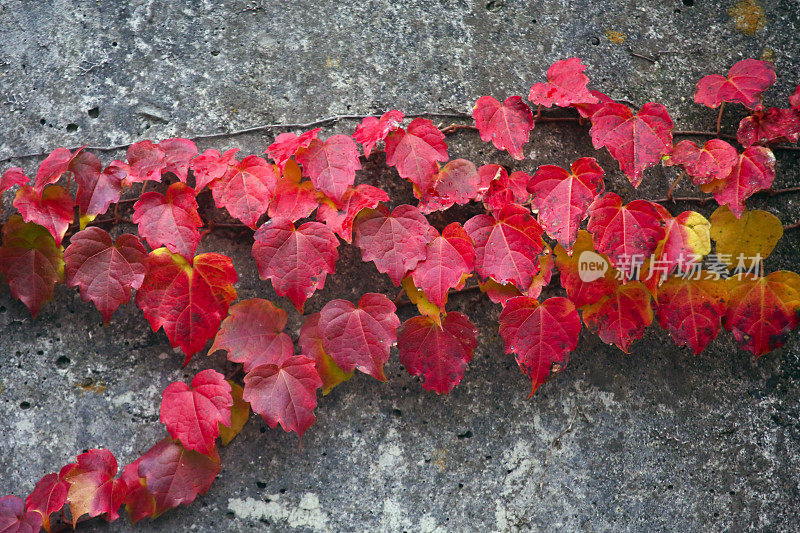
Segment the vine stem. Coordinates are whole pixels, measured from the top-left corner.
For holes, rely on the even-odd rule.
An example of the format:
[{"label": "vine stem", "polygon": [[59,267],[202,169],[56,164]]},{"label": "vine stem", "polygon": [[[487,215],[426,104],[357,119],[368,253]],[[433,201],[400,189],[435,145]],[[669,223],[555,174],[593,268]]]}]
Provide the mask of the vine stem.
[{"label": "vine stem", "polygon": [[716,123],[716,135],[719,136],[721,131],[721,124],[723,113],[725,106],[725,102],[723,101],[720,106],[720,107]]},{"label": "vine stem", "polygon": [[[188,138],[194,141],[215,139],[231,137],[252,133],[257,133],[277,129],[300,129],[313,127],[346,120],[362,120],[375,114],[356,115],[352,113],[345,115],[334,115],[301,123],[280,123],[264,124],[246,128],[209,134],[199,134]],[[403,115],[409,118],[426,117],[472,119],[471,114],[459,112],[417,112]],[[135,141],[134,142],[105,146],[87,146],[83,148],[90,151],[109,152],[129,148]],[[0,162],[7,162],[13,160],[48,156],[50,152],[42,151],[4,157]],[[76,150],[82,146],[68,148],[72,151]]]},{"label": "vine stem", "polygon": [[[307,122],[263,124],[251,127],[208,134],[199,134],[188,138],[194,141],[225,138],[277,129],[303,129],[346,120],[360,120],[377,114],[359,114],[333,115]],[[472,114],[464,112],[418,112],[403,115],[408,118],[429,117],[459,119],[472,119]],[[673,135],[716,137],[737,141],[735,136],[722,134],[718,131],[713,132],[694,130],[674,130]],[[550,117],[540,116],[540,108],[534,118],[536,122],[574,122],[580,124],[585,122],[579,117]],[[15,160],[42,157],[48,156],[50,152],[40,151],[7,156],[0,160],[0,164]],[[111,152],[129,148],[135,141],[134,142],[105,146],[86,146],[83,148],[90,151]],[[800,147],[787,145],[777,145],[772,147],[773,150],[800,150]],[[75,146],[68,149],[73,151],[84,146]]]},{"label": "vine stem", "polygon": [[[711,195],[703,197],[668,197],[649,200],[654,203],[683,202],[691,202],[703,205],[715,199]],[[792,187],[777,189],[769,189],[757,191],[754,195],[766,195],[771,197],[780,195],[796,193],[800,193],[800,186]]]}]

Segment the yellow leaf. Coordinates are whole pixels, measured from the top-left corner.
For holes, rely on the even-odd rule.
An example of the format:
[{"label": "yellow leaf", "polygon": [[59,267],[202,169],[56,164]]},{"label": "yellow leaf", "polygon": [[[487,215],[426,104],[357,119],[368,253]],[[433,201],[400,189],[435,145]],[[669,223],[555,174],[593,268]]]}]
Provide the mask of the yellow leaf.
[{"label": "yellow leaf", "polygon": [[741,254],[748,266],[759,253],[762,260],[769,256],[780,239],[783,235],[783,227],[780,220],[772,214],[762,210],[746,211],[737,219],[731,212],[727,206],[721,206],[710,216],[711,226],[711,237],[716,243],[716,253],[731,256],[721,258],[730,268],[734,268],[738,263],[738,258]]},{"label": "yellow leaf", "polygon": [[441,326],[441,315],[444,311],[428,300],[423,291],[417,288],[414,284],[411,276],[407,276],[402,280],[401,285],[406,292],[410,301],[416,305],[421,314],[429,317]]},{"label": "yellow leaf", "polygon": [[249,418],[250,412],[250,408],[249,404],[243,400],[243,388],[229,379],[228,382],[231,386],[232,390],[233,404],[231,408],[231,426],[227,427],[219,423],[220,436],[222,444],[226,446],[232,441],[234,437],[238,435]]},{"label": "yellow leaf", "polygon": [[80,228],[81,230],[85,229],[88,224],[96,219],[97,215],[81,215],[79,219]]}]

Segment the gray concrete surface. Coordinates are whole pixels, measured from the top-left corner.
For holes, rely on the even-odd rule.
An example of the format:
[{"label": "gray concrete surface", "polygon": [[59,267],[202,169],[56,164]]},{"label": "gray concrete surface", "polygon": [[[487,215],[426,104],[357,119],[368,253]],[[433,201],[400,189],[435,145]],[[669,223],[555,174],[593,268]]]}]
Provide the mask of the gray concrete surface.
[{"label": "gray concrete surface", "polygon": [[[319,401],[318,420],[298,446],[297,438],[252,417],[241,436],[222,452],[223,470],[210,492],[192,504],[132,529],[124,519],[109,525],[98,519],[79,526],[83,531],[440,531],[545,529],[571,531],[796,531],[800,524],[800,342],[795,334],[785,347],[755,362],[725,333],[697,358],[675,347],[663,330],[651,328],[628,356],[585,332],[567,370],[527,400],[527,381],[504,351],[497,330],[498,307],[472,293],[452,297],[452,309],[467,312],[480,327],[480,343],[463,383],[447,398],[428,393],[391,357],[386,385],[360,375]],[[667,104],[680,129],[710,129],[714,113],[691,103],[692,86],[704,74],[724,71],[739,58],[774,57],[779,81],[766,95],[769,105],[781,105],[800,79],[800,3],[791,0],[762,2],[763,22],[753,5],[733,11],[758,24],[750,34],[729,12],[734,2],[681,1],[519,2],[510,0],[385,2],[187,1],[0,1],[0,158],[85,142],[100,145],[224,131],[272,122],[303,122],[332,114],[377,112],[395,107],[408,111],[468,111],[477,96],[524,94],[555,59],[583,56],[596,88],[637,105],[653,99]],[[157,419],[160,393],[171,380],[186,379],[203,368],[229,369],[222,357],[198,355],[185,370],[161,333],[154,335],[134,304],[123,307],[106,328],[95,309],[63,286],[35,321],[2,285],[0,295],[0,493],[27,494],[37,480],[90,447],[109,447],[124,464],[165,434]],[[608,186],[630,198],[634,195],[605,151],[595,154],[582,127],[541,125],[533,133],[522,170],[596,154],[609,174]],[[354,298],[366,291],[394,292],[390,284],[350,246],[342,246],[336,274],[308,306],[312,312],[334,297]],[[200,247],[232,255],[240,273],[239,296],[276,298],[269,285],[258,280],[249,252],[247,233],[215,232]],[[511,162],[466,132],[450,137],[451,154],[480,162]],[[388,187],[399,201],[409,200],[407,189],[378,157],[367,163],[358,180]],[[782,240],[768,268],[797,268],[800,240],[795,232]],[[238,146],[259,154],[273,137],[260,133],[201,144],[201,148]],[[768,207],[788,223],[800,215],[797,196],[754,200],[753,207]],[[800,168],[796,154],[780,153],[777,186],[797,185]],[[663,196],[674,169],[648,171],[641,196]],[[285,300],[275,300],[290,313],[289,331],[296,336],[301,322]],[[435,221],[468,217],[476,210],[462,207]],[[733,129],[742,109],[726,113],[726,128]],[[30,158],[11,162],[33,170],[40,159]],[[352,129],[350,121],[327,131]]]}]

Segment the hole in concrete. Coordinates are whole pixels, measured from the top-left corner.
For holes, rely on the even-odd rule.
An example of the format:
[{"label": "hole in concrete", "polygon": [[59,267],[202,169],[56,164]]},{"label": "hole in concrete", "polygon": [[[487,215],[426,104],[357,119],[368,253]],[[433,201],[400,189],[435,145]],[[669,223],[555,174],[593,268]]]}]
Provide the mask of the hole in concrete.
[{"label": "hole in concrete", "polygon": [[600,44],[600,41],[598,37],[592,37],[589,41],[591,45],[595,45],[596,46]]},{"label": "hole in concrete", "polygon": [[74,123],[69,123],[66,127],[67,132],[74,132],[78,130],[78,125]]},{"label": "hole in concrete", "polygon": [[495,12],[499,11],[503,6],[504,8],[504,1],[502,0],[490,0],[486,5],[486,10],[491,12]]},{"label": "hole in concrete", "polygon": [[71,362],[71,361],[68,357],[64,356],[60,356],[56,361],[56,366],[61,369],[66,368]]},{"label": "hole in concrete", "polygon": [[216,57],[217,56],[221,53],[220,52],[219,50],[212,50],[211,53],[211,55]]},{"label": "hole in concrete", "polygon": [[43,125],[47,124],[46,123],[46,119],[45,118],[41,118],[40,120],[40,124]]},{"label": "hole in concrete", "polygon": [[114,47],[118,46],[118,44],[115,40],[114,42],[113,40],[112,45]]},{"label": "hole in concrete", "polygon": [[403,412],[399,409],[393,409],[392,411],[393,415],[400,417],[402,417]]},{"label": "hole in concrete", "polygon": [[87,111],[87,115],[88,114],[90,118],[98,118],[99,114],[100,114],[99,107],[95,106]]},{"label": "hole in concrete", "polygon": [[265,489],[267,485],[266,483],[259,481],[255,483],[259,489]]},{"label": "hole in concrete", "polygon": [[694,0],[682,0],[683,5],[691,7],[694,6]]},{"label": "hole in concrete", "polygon": [[21,409],[29,409],[31,405],[30,402],[26,401],[24,401],[20,403],[19,406]]},{"label": "hole in concrete", "polygon": [[458,440],[459,439],[470,438],[474,435],[473,434],[471,430],[468,430],[465,432],[457,435]]},{"label": "hole in concrete", "polygon": [[44,354],[43,350],[38,350],[37,353],[37,355],[44,355]]}]

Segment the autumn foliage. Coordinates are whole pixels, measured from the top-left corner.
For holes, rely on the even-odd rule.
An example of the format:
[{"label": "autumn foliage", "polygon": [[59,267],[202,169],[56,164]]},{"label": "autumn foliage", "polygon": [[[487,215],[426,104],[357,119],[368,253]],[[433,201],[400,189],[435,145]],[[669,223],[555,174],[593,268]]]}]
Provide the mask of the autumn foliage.
[{"label": "autumn foliage", "polygon": [[[735,103],[747,109],[734,142],[715,137],[702,144],[679,136],[666,107],[650,101],[635,110],[591,88],[580,58],[557,61],[527,95],[535,110],[520,96],[478,98],[473,110],[474,126],[481,139],[520,161],[543,107],[560,107],[589,124],[592,146],[607,150],[635,190],[656,165],[675,166],[720,205],[708,219],[696,211],[671,212],[671,202],[635,199],[626,203],[620,194],[606,191],[606,170],[589,154],[565,168],[543,163],[534,174],[449,157],[445,131],[423,116],[408,121],[398,109],[363,119],[352,134],[320,138],[321,128],[278,135],[262,156],[197,149],[193,141],[181,138],[133,143],[124,158],[104,164],[89,150],[58,148],[43,160],[33,180],[19,167],[6,169],[0,180],[0,193],[16,188],[13,215],[3,224],[0,269],[14,296],[36,316],[61,282],[77,289],[108,324],[118,307],[133,299],[155,331],[161,330],[187,361],[200,351],[225,351],[230,361],[241,365],[243,379],[230,379],[213,369],[202,370],[189,383],[173,382],[164,391],[159,415],[169,435],[122,469],[109,450],[89,449],[59,471],[45,475],[24,501],[16,496],[0,497],[0,532],[50,530],[54,514],[67,504],[73,525],[86,516],[116,519],[123,505],[134,522],[191,502],[208,489],[221,468],[217,439],[226,445],[242,428],[253,410],[271,426],[302,435],[313,425],[318,398],[359,372],[382,381],[395,345],[401,363],[427,390],[446,395],[463,380],[478,343],[478,330],[466,314],[447,310],[449,296],[472,283],[501,307],[498,329],[506,350],[531,382],[530,394],[566,367],[584,329],[627,353],[654,321],[680,345],[697,355],[724,330],[756,358],[782,346],[800,321],[800,275],[786,271],[764,272],[764,263],[785,231],[776,215],[746,208],[748,197],[771,188],[776,176],[775,144],[797,142],[800,135],[800,86],[784,108],[764,107],[761,94],[777,79],[770,63],[742,60],[725,75],[715,73],[698,81],[694,102],[712,108]],[[401,323],[395,299],[370,291],[355,301],[335,298],[306,316],[298,340],[286,333],[287,312],[264,298],[237,301],[237,273],[230,257],[216,253],[195,254],[205,234],[215,226],[202,218],[197,198],[209,190],[214,205],[252,232],[252,258],[261,278],[302,315],[305,303],[335,274],[340,242],[354,243],[364,260],[402,289],[420,313]],[[356,182],[362,163],[383,146],[386,162],[412,189],[418,205],[393,205],[387,190]],[[435,227],[426,215],[470,202],[484,209],[471,218]],[[135,191],[130,221],[118,215],[123,195],[137,183]],[[132,231],[111,236],[105,227],[122,223]]]}]

